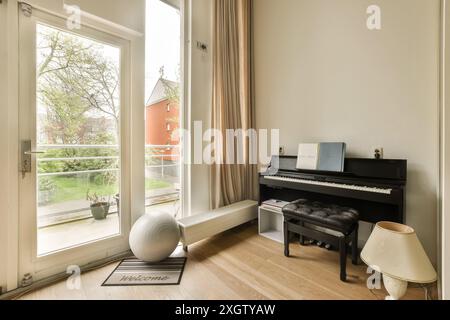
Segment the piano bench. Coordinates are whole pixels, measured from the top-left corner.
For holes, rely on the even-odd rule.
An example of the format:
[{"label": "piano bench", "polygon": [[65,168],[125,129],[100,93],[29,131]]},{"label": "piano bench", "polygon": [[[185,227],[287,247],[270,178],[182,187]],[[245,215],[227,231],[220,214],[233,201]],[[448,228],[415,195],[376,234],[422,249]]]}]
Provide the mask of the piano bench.
[{"label": "piano bench", "polygon": [[340,279],[345,282],[347,279],[346,269],[347,255],[347,246],[351,241],[352,261],[354,265],[358,265],[358,238],[359,212],[353,209],[339,206],[326,204],[319,202],[302,199],[291,203],[283,208],[284,222],[284,234],[285,256],[289,258],[290,233],[294,233],[300,235],[300,243],[303,244],[305,237],[330,244],[338,248],[340,253]]}]

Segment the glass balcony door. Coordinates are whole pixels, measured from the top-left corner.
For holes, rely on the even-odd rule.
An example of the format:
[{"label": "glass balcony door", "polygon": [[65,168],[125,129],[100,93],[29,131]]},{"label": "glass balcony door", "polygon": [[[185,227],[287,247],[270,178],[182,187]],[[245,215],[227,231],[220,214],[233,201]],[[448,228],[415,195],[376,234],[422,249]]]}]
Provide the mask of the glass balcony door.
[{"label": "glass balcony door", "polygon": [[33,274],[36,278],[43,277],[42,270],[52,271],[50,266],[63,270],[64,266],[81,261],[90,254],[90,261],[126,250],[130,219],[127,194],[126,165],[128,157],[121,148],[127,137],[127,109],[123,103],[127,100],[124,79],[126,80],[128,43],[121,39],[90,28],[68,29],[65,20],[33,9],[31,17],[24,15],[20,16],[20,132],[22,177],[20,186],[21,272]]}]

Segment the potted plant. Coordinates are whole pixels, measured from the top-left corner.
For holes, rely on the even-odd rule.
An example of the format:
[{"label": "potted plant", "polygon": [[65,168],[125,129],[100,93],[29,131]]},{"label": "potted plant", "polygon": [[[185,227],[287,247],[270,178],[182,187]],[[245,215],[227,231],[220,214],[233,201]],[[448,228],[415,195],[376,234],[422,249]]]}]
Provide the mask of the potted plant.
[{"label": "potted plant", "polygon": [[90,205],[91,213],[94,219],[97,220],[102,220],[106,219],[109,213],[110,205],[109,201],[108,201],[103,197],[98,196],[96,193],[90,194],[88,189],[86,199],[91,203]]}]

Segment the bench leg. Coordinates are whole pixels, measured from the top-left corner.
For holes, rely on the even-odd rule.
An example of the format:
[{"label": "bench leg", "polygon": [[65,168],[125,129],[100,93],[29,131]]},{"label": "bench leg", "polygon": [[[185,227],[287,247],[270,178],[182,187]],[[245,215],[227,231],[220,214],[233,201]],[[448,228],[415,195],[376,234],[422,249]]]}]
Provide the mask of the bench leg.
[{"label": "bench leg", "polygon": [[288,226],[288,222],[286,221],[284,221],[284,253],[285,257],[289,257],[289,242],[290,236]]},{"label": "bench leg", "polygon": [[346,282],[347,278],[346,270],[347,254],[347,250],[346,237],[342,237],[339,241],[340,259],[340,277],[341,281]]},{"label": "bench leg", "polygon": [[[304,246],[305,244],[305,238],[301,233],[299,236],[299,241],[300,245]],[[301,226],[304,227],[304,223],[300,223]]]},{"label": "bench leg", "polygon": [[353,233],[352,238],[352,264],[354,265],[358,265],[359,256],[358,243],[358,232],[359,226],[357,225]]}]

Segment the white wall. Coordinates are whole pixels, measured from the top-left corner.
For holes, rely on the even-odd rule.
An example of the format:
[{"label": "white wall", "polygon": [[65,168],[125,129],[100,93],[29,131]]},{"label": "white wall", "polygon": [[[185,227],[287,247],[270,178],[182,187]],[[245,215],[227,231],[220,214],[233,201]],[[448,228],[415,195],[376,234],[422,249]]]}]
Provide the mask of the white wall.
[{"label": "white wall", "polygon": [[[431,259],[436,262],[438,169],[439,155],[439,0],[342,0],[338,1],[320,0],[256,0],[255,5],[256,107],[258,128],[281,128],[281,145],[286,146],[288,154],[296,154],[298,142],[319,141],[344,141],[348,143],[350,156],[370,157],[372,147],[384,147],[386,158],[403,158],[409,161],[406,223],[415,228]],[[382,31],[369,31],[366,27],[366,8],[374,3],[382,8]]]}]

